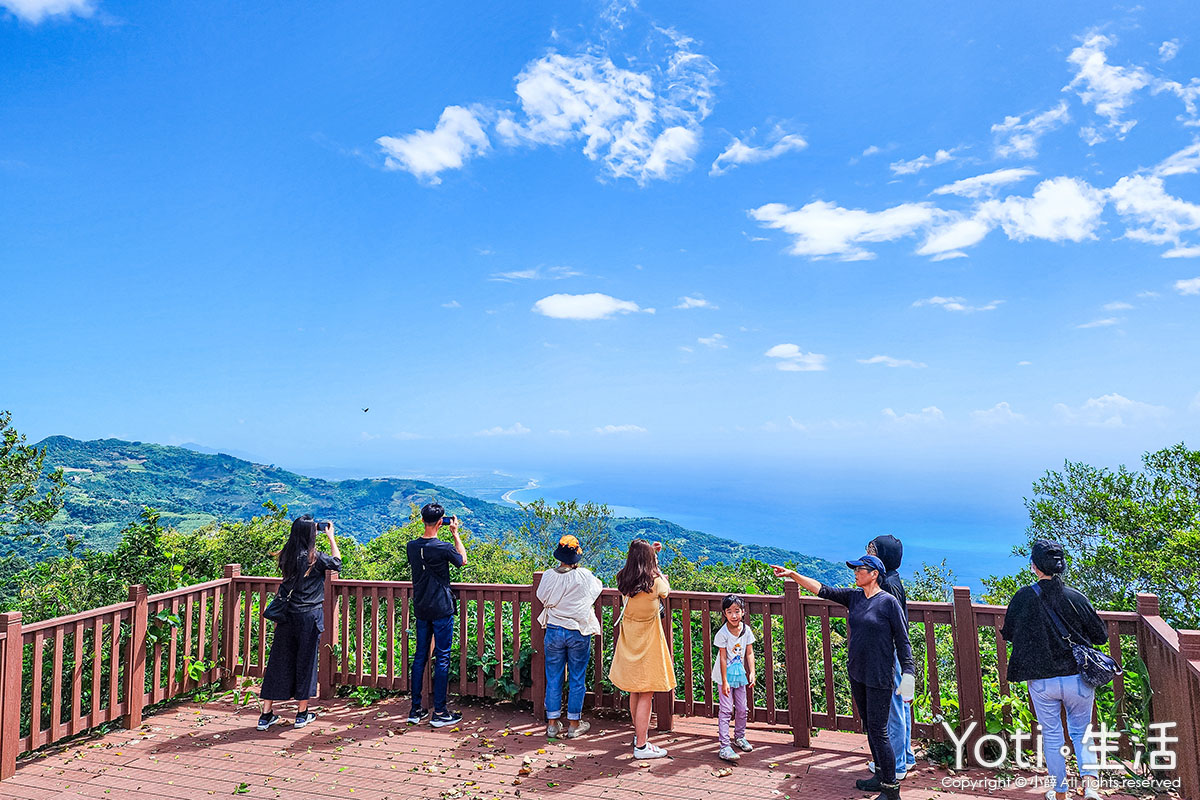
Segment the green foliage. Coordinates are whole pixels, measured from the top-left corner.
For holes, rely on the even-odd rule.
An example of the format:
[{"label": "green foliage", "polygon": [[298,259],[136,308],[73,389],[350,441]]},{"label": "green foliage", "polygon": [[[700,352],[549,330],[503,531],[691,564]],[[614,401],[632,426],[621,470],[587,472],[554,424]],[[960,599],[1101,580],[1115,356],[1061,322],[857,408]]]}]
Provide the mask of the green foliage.
[{"label": "green foliage", "polygon": [[579,542],[588,565],[593,572],[606,575],[615,573],[624,559],[624,553],[614,547],[611,529],[611,511],[608,506],[589,501],[581,504],[576,500],[560,501],[552,505],[540,498],[530,503],[519,505],[525,517],[517,531],[518,537],[529,545],[535,553],[544,553],[550,559],[562,536],[573,535]]},{"label": "green foliage", "polygon": [[11,427],[11,412],[0,411],[0,546],[5,551],[0,555],[11,557],[16,550],[29,551],[31,537],[36,539],[41,527],[51,521],[62,507],[64,482],[62,469],[45,470],[46,449],[25,445],[26,438]]},{"label": "green foliage", "polygon": [[[1079,462],[1066,462],[1061,472],[1051,471],[1034,483],[1034,497],[1025,501],[1031,517],[1027,539],[1050,538],[1062,542],[1069,559],[1068,581],[1100,608],[1133,610],[1139,591],[1158,594],[1164,619],[1177,628],[1200,627],[1200,454],[1181,443],[1143,456],[1143,471],[1098,468]],[[994,577],[984,581],[990,600],[1005,603],[1016,589],[1032,581],[1032,576],[1024,574],[1010,578]],[[1015,549],[1016,554],[1029,556],[1029,544]]]},{"label": "green foliage", "polygon": [[934,565],[924,561],[920,568],[905,583],[906,599],[911,601],[948,602],[952,601],[953,589],[957,581],[955,573],[947,564],[947,560],[943,559]]}]

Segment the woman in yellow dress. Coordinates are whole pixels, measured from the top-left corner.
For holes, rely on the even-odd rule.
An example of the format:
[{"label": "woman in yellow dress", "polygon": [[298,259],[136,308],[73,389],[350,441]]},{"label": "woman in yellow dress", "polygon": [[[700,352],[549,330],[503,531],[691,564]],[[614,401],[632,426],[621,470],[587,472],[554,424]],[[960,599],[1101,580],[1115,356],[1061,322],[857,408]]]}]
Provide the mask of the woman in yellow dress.
[{"label": "woman in yellow dress", "polygon": [[672,656],[660,619],[661,599],[668,596],[670,589],[666,576],[659,569],[657,555],[663,545],[635,539],[630,544],[625,565],[616,575],[617,587],[624,601],[619,633],[609,677],[614,685],[630,694],[630,706],[635,730],[634,757],[640,759],[662,758],[667,752],[648,741],[648,731],[654,691],[674,691],[676,684]]}]

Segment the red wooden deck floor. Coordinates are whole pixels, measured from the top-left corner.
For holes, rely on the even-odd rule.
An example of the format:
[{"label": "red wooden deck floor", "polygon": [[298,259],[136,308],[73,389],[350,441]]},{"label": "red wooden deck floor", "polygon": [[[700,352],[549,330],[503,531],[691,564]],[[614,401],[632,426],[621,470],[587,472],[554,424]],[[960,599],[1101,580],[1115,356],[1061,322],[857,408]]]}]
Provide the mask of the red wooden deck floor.
[{"label": "red wooden deck floor", "polygon": [[[716,758],[716,721],[676,716],[676,731],[651,737],[670,751],[671,758],[639,762],[632,758],[628,719],[589,717],[593,730],[582,739],[548,741],[529,713],[509,705],[463,705],[464,720],[456,729],[406,725],[407,699],[393,699],[362,709],[340,699],[326,704],[318,720],[299,731],[284,723],[263,734],[254,730],[257,707],[239,709],[225,702],[177,705],[148,718],[143,728],[86,739],[21,762],[15,776],[0,785],[0,798],[46,800],[72,797],[174,799],[217,797],[378,800],[425,798],[554,800],[561,797],[621,800],[698,800],[719,793],[727,797],[778,800],[867,797],[854,788],[854,778],[865,776],[866,740],[861,734],[820,732],[810,749],[793,749],[789,731],[752,725],[747,737],[757,746],[725,778],[713,774],[727,765]],[[988,778],[990,773],[974,772],[952,776],[923,762],[902,786],[908,800],[960,800],[984,797],[1041,798],[1040,788],[947,788],[943,779]]]}]

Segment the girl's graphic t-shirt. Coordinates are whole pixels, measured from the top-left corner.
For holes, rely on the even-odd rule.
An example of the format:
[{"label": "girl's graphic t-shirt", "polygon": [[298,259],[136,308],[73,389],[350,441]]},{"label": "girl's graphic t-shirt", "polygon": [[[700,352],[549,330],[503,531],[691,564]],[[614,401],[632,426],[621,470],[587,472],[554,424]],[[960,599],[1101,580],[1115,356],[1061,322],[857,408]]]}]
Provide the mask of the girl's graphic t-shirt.
[{"label": "girl's graphic t-shirt", "polygon": [[[723,625],[713,639],[713,644],[718,650],[725,649],[727,661],[727,675],[731,686],[743,686],[747,684],[744,658],[749,649],[756,640],[754,635],[749,626],[743,623],[739,634],[736,638],[729,630],[728,625]],[[719,685],[722,681],[719,653],[714,660],[712,675],[712,681]]]}]

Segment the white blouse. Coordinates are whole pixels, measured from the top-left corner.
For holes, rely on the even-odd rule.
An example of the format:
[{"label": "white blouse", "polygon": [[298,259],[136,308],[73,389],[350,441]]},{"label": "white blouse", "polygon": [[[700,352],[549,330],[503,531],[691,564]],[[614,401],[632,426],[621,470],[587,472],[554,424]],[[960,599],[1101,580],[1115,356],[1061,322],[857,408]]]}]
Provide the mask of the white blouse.
[{"label": "white blouse", "polygon": [[537,619],[544,629],[548,624],[578,631],[584,635],[595,635],[602,631],[593,606],[603,589],[602,582],[584,567],[563,570],[557,568],[543,573],[536,595],[545,607]]}]

